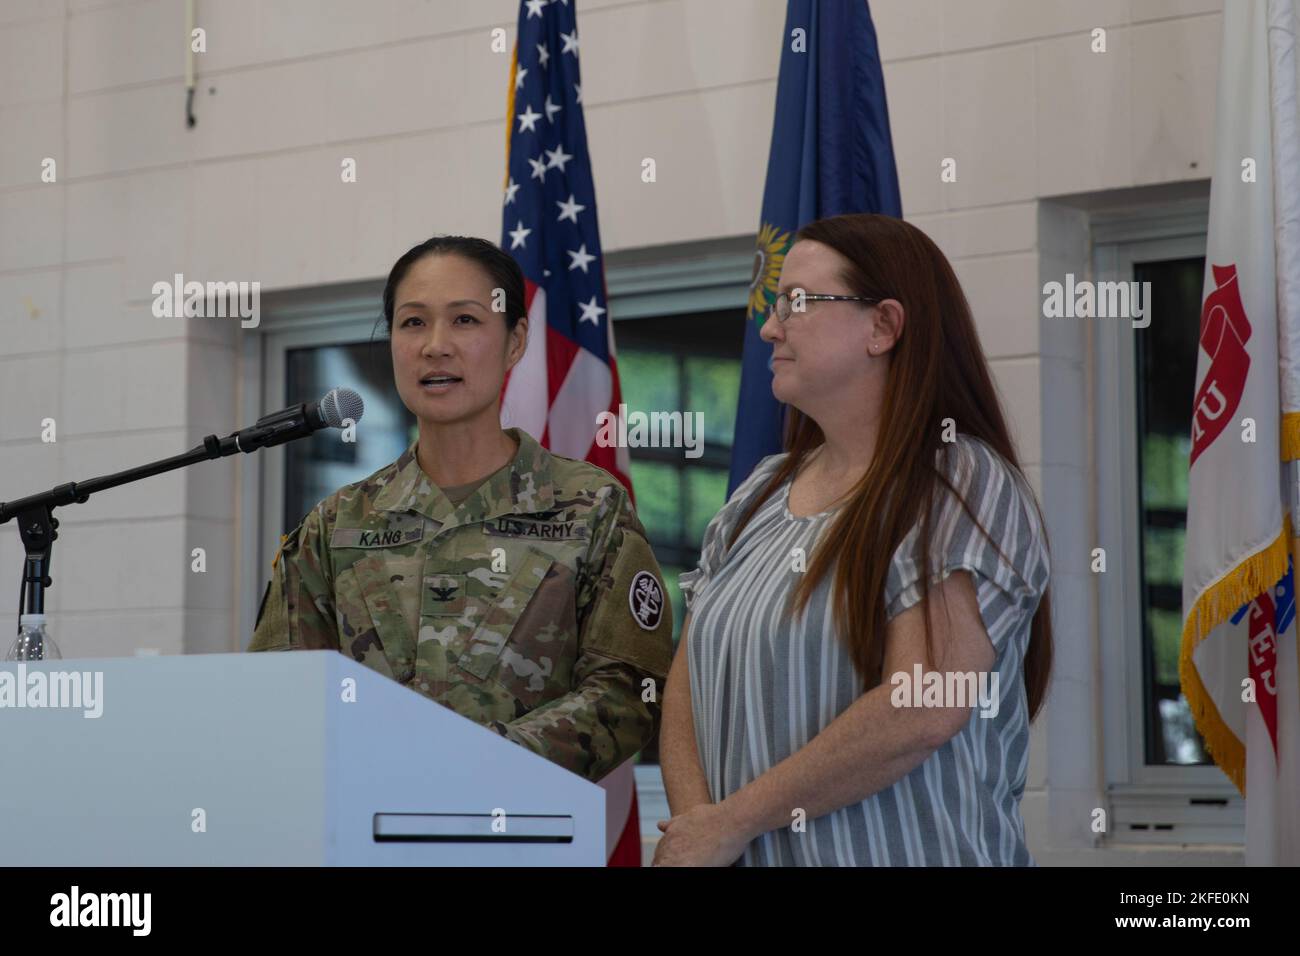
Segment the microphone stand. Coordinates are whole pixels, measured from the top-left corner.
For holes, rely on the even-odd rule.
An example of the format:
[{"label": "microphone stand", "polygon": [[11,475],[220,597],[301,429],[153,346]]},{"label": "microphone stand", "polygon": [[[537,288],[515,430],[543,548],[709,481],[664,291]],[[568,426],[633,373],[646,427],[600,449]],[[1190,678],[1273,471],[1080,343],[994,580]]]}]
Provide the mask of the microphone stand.
[{"label": "microphone stand", "polygon": [[0,502],[0,526],[16,517],[26,556],[21,599],[27,613],[43,614],[45,610],[45,589],[53,586],[50,574],[53,541],[57,539],[58,521],[52,516],[55,507],[84,502],[94,493],[204,461],[273,446],[309,435],[320,427],[318,413],[309,416],[309,403],[301,403],[259,419],[255,425],[219,439],[215,434],[204,437],[203,444],[183,454],[101,477],[59,485],[44,492],[8,502]]}]

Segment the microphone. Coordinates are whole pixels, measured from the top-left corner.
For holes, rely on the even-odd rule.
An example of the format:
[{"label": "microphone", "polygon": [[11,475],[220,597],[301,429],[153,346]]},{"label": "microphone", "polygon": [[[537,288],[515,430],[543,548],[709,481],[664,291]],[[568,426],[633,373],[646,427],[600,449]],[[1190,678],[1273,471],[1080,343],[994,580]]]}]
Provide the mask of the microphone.
[{"label": "microphone", "polygon": [[318,402],[301,403],[262,417],[253,426],[240,430],[232,436],[239,451],[246,453],[262,448],[271,447],[304,437],[325,427],[344,428],[361,420],[364,410],[363,398],[354,390],[343,386],[330,389]]},{"label": "microphone", "polygon": [[361,395],[352,389],[344,387],[334,387],[317,403],[312,403],[307,406],[308,413],[318,412],[324,423],[322,427],[332,427],[341,428],[346,427],[345,420],[350,419],[353,425],[361,419],[364,412],[364,403]]}]

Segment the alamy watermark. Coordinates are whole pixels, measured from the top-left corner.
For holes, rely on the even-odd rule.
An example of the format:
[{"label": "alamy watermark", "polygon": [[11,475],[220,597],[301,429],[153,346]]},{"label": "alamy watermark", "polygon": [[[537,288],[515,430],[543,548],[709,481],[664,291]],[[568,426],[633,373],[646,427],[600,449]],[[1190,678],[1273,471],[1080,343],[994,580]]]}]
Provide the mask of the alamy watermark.
[{"label": "alamy watermark", "polygon": [[1109,318],[1132,319],[1132,328],[1146,328],[1150,323],[1151,282],[1113,281],[1094,282],[1089,280],[1076,281],[1073,273],[1066,273],[1065,282],[1049,281],[1043,285],[1043,317],[1048,318]]},{"label": "alamy watermark", "polygon": [[56,893],[51,898],[50,925],[56,927],[128,927],[134,936],[148,936],[151,931],[151,892],[113,893],[82,893],[78,885],[73,885],[68,893]]},{"label": "alamy watermark", "polygon": [[684,457],[690,459],[702,457],[704,436],[703,412],[628,412],[626,404],[619,404],[617,413],[602,411],[596,415],[596,444],[601,447],[646,448],[685,448]]},{"label": "alamy watermark", "polygon": [[1000,681],[998,672],[950,671],[946,672],[932,671],[923,674],[921,664],[914,663],[912,673],[898,671],[891,676],[890,683],[893,688],[890,698],[892,706],[903,708],[915,707],[954,708],[980,708],[979,715],[986,718],[995,717],[1000,709],[999,691]]},{"label": "alamy watermark", "polygon": [[182,273],[176,273],[171,283],[160,281],[153,284],[151,291],[155,298],[152,304],[152,314],[158,318],[207,317],[239,317],[241,328],[256,328],[260,323],[260,282],[235,281],[209,282],[185,281]]},{"label": "alamy watermark", "polygon": [[28,670],[25,662],[19,662],[14,670],[0,670],[0,708],[25,708],[82,709],[84,718],[91,719],[99,718],[103,711],[103,671],[94,671]]}]

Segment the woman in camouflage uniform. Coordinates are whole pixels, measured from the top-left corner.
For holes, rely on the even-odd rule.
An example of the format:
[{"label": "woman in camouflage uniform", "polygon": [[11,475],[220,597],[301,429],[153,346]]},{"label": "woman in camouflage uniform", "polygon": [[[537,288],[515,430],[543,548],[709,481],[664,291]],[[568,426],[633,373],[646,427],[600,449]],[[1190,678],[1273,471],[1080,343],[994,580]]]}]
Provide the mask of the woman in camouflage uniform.
[{"label": "woman in camouflage uniform", "polygon": [[672,618],[657,562],[622,484],[597,466],[552,455],[524,431],[500,427],[500,397],[505,376],[524,354],[528,328],[523,277],[514,259],[487,241],[462,237],[436,237],[406,252],[392,268],[382,297],[398,394],[418,420],[419,437],[395,462],[323,499],[283,541],[249,650],[335,649],[590,780],[598,779],[645,747],[654,733],[663,679],[670,663]]}]

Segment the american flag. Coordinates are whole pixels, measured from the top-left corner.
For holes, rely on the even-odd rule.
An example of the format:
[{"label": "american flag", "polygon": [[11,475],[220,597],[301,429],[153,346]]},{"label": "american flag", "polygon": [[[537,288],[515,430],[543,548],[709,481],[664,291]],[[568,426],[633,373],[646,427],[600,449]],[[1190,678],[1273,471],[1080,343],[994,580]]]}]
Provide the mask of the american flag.
[{"label": "american flag", "polygon": [[509,375],[502,402],[503,425],[521,427],[558,455],[590,461],[612,473],[631,491],[627,449],[601,447],[594,442],[599,412],[617,413],[621,398],[605,285],[593,182],[582,109],[578,35],[574,5],[567,0],[524,0],[520,9],[508,96],[507,171],[503,204],[502,247],[518,261],[525,278],[529,326],[527,352]]},{"label": "american flag", "polygon": [[[605,410],[617,415],[621,398],[612,327],[608,311],[593,181],[582,108],[576,13],[570,0],[522,0],[507,99],[507,162],[501,247],[515,257],[525,277],[529,332],[525,354],[509,375],[502,400],[502,425],[520,427],[556,454],[593,463],[615,475],[632,494],[627,449],[596,445],[597,415]],[[607,853],[612,866],[640,866],[639,818],[631,760],[600,781],[606,791]]]}]

